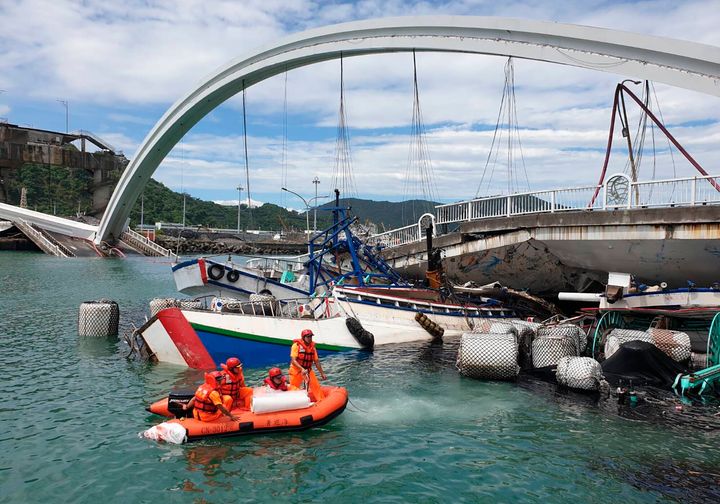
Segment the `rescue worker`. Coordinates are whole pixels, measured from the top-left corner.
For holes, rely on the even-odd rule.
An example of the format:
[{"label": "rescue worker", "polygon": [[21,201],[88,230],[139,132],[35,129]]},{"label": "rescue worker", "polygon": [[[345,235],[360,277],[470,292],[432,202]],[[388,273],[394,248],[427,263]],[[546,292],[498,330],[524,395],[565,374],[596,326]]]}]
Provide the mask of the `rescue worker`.
[{"label": "rescue worker", "polygon": [[320,384],[312,368],[314,364],[323,380],[327,379],[320,363],[316,348],[313,342],[313,333],[311,329],[306,329],[301,332],[301,338],[294,340],[291,349],[291,361],[289,370],[290,380],[290,384],[299,388],[304,381],[307,385],[311,399],[317,402],[324,398],[324,394],[321,389]]},{"label": "rescue worker", "polygon": [[245,385],[245,380],[240,359],[236,357],[229,357],[225,364],[221,364],[223,378],[221,382],[221,394],[228,395],[233,398],[233,408],[239,408],[250,409],[252,398],[252,388]]},{"label": "rescue worker", "polygon": [[272,367],[268,373],[268,377],[264,379],[264,383],[269,387],[274,390],[288,391],[291,390],[299,390],[298,387],[292,385],[287,383],[286,378],[283,374],[281,369],[277,367]]},{"label": "rescue worker", "polygon": [[214,371],[205,375],[205,383],[199,386],[195,393],[194,397],[182,408],[186,410],[193,407],[193,415],[195,419],[205,422],[212,422],[224,415],[234,421],[240,421],[237,417],[230,412],[233,402],[232,397],[220,393],[220,382],[223,377],[222,373],[218,371]]}]

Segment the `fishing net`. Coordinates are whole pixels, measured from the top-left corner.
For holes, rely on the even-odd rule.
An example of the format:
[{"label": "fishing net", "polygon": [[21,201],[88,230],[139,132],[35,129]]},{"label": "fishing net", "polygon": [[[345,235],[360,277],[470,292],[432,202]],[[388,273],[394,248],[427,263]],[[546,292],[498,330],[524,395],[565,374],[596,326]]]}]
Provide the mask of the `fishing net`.
[{"label": "fishing net", "polygon": [[518,365],[518,346],[515,334],[511,333],[499,334],[482,334],[473,332],[463,334],[459,346],[456,366],[460,373],[468,377],[488,379],[515,379],[519,373],[520,369]]},{"label": "fishing net", "polygon": [[78,317],[78,335],[83,336],[104,337],[117,335],[119,323],[119,305],[114,301],[102,299],[98,301],[92,301],[84,302],[80,305]]},{"label": "fishing net", "polygon": [[602,368],[599,362],[589,357],[563,357],[559,359],[557,366],[556,375],[558,384],[574,389],[589,390],[599,390],[601,383],[604,379]]}]

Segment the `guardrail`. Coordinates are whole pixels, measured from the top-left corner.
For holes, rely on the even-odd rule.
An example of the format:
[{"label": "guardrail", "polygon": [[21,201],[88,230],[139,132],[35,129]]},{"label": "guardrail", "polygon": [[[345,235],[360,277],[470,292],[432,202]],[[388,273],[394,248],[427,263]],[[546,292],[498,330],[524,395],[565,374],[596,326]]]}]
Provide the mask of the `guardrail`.
[{"label": "guardrail", "polygon": [[131,246],[133,243],[138,244],[148,252],[153,252],[159,256],[168,257],[174,260],[177,260],[177,255],[170,250],[163,247],[150,240],[141,234],[134,231],[128,228],[123,233],[120,238],[122,241],[130,241]]},{"label": "guardrail", "polygon": [[[659,207],[692,206],[714,204],[720,204],[720,175],[701,176],[633,183],[627,175],[617,174],[608,178],[604,185],[538,191],[506,195],[493,196],[435,206],[435,225],[444,225],[485,219],[580,210],[589,211]],[[394,247],[423,240],[423,233],[420,224],[414,224],[371,236],[368,242],[388,247]]]},{"label": "guardrail", "polygon": [[75,257],[75,254],[45,233],[35,227],[29,222],[22,219],[18,219],[12,222],[17,227],[42,250],[47,254],[59,257]]}]

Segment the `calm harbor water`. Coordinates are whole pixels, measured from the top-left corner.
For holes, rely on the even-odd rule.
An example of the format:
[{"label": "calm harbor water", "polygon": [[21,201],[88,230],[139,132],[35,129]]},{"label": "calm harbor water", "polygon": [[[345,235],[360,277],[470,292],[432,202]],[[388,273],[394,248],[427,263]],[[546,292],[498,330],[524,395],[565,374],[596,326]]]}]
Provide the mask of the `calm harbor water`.
[{"label": "calm harbor water", "polygon": [[[125,360],[128,349],[120,340],[78,338],[76,328],[78,306],[84,301],[106,297],[120,303],[122,331],[143,321],[150,298],[176,295],[167,259],[67,260],[29,253],[0,253],[0,368],[4,374],[0,387],[5,403],[0,409],[0,502],[301,502],[306,501],[365,502],[705,502],[719,500],[720,433],[619,415],[613,408],[554,393],[553,388],[510,383],[482,382],[461,378],[452,366],[458,342],[450,341],[441,346],[417,344],[378,349],[372,354],[346,354],[325,359],[324,367],[332,382],[348,387],[352,404],[339,418],[322,428],[307,432],[209,441],[180,446],[159,444],[137,438],[137,434],[160,420],[143,409],[174,386],[199,382],[201,373],[172,366]],[[258,385],[264,370],[245,370],[249,381]]]}]

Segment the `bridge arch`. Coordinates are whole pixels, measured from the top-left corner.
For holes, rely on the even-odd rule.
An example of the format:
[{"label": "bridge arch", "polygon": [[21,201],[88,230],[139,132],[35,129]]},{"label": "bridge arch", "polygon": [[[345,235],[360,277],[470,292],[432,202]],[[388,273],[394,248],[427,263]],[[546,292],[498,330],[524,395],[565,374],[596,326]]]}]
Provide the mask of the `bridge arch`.
[{"label": "bridge arch", "polygon": [[720,97],[720,48],[696,43],[599,28],[550,22],[488,17],[424,16],[418,17],[386,18],[347,23],[310,30],[287,38],[250,56],[232,61],[209,76],[193,90],[173,104],[144,139],[122,176],[111,198],[95,238],[96,243],[117,238],[123,230],[131,210],[147,182],[161,162],[188,130],[219,105],[246,88],[291,69],[349,56],[412,51],[453,52],[511,56],[609,72],[628,77],[652,80]]}]

